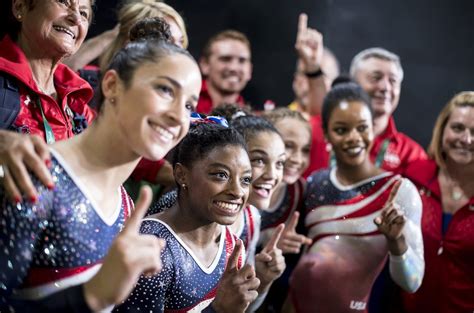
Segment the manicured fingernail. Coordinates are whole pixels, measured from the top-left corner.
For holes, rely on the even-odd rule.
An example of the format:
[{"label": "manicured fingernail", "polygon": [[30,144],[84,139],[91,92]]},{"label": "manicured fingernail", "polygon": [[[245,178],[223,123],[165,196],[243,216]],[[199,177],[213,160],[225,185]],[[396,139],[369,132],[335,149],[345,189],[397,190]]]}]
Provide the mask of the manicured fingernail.
[{"label": "manicured fingernail", "polygon": [[36,203],[37,201],[37,196],[34,195],[29,197],[29,201],[32,203]]},{"label": "manicured fingernail", "polygon": [[55,186],[53,183],[51,183],[47,185],[47,188],[50,190],[54,190]]},{"label": "manicured fingernail", "polygon": [[21,203],[21,197],[19,196],[15,196],[14,199],[14,203],[17,204]]},{"label": "manicured fingernail", "polygon": [[45,163],[48,168],[51,168],[51,161],[52,160],[48,159],[44,161],[46,162]]}]

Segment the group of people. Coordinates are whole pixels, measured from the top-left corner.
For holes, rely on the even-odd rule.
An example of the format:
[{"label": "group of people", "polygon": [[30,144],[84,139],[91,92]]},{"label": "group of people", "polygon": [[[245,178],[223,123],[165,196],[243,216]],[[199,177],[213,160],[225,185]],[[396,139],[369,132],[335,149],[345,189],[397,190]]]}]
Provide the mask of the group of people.
[{"label": "group of people", "polygon": [[[235,30],[222,31],[209,39],[198,62],[187,50],[188,39],[183,19],[171,6],[156,0],[132,0],[121,6],[117,27],[83,43],[93,17],[94,0],[8,0],[1,3],[0,19],[8,24],[0,39],[0,312],[88,312],[92,311],[147,312],[470,312],[474,311],[474,227],[474,91],[465,91],[454,96],[438,115],[428,152],[396,128],[393,114],[399,102],[403,73],[399,56],[382,48],[369,48],[354,56],[348,77],[340,77],[336,58],[323,44],[323,35],[308,27],[305,13],[299,17],[295,48],[298,56],[294,80],[295,100],[289,107],[262,112],[252,111],[241,93],[252,77],[251,44],[245,35]],[[135,202],[122,185],[129,177],[167,186],[154,202],[150,188],[143,187]],[[99,66],[88,65],[99,57]]]}]

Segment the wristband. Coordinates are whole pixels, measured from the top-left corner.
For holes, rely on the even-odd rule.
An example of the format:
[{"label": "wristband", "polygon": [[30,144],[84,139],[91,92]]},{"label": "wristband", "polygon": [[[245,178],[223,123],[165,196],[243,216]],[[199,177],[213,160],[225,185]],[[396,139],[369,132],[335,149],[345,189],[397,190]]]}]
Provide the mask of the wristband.
[{"label": "wristband", "polygon": [[316,70],[318,71],[310,72],[306,72],[304,73],[306,77],[311,79],[312,78],[317,78],[325,74],[323,72],[321,69]]}]

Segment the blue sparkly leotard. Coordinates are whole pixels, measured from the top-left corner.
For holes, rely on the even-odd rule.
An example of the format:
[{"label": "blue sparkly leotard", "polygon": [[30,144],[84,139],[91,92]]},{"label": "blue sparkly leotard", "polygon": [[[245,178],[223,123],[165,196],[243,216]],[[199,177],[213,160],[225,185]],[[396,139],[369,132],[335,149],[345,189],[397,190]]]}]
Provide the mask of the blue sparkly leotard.
[{"label": "blue sparkly leotard", "polygon": [[234,248],[236,237],[224,226],[222,228],[218,251],[211,265],[207,267],[200,263],[192,251],[166,223],[154,218],[147,218],[143,220],[140,232],[146,234],[152,234],[167,241],[166,246],[161,255],[163,267],[160,273],[151,277],[142,276],[139,280],[137,285],[125,302],[114,310],[118,312],[200,312],[210,305],[215,296],[218,283],[225,271],[227,260]]},{"label": "blue sparkly leotard", "polygon": [[[255,261],[255,255],[260,232],[260,224],[261,222],[260,211],[252,205],[246,205],[242,210],[242,214],[237,218],[241,219],[240,226],[238,230],[234,234],[242,240],[246,252],[247,258],[246,262],[254,265]],[[154,214],[162,212],[172,207],[177,201],[177,189],[167,192],[151,205],[146,215],[150,216]]]},{"label": "blue sparkly leotard", "polygon": [[11,303],[23,300],[38,300],[58,291],[88,281],[97,271],[113,240],[120,231],[132,207],[132,202],[123,188],[118,191],[121,195],[121,200],[112,216],[104,217],[96,204],[87,197],[87,193],[61,156],[52,151],[52,163],[51,172],[56,187],[52,191],[45,188],[38,180],[32,179],[40,197],[36,204],[25,202],[15,205],[8,201],[3,190],[0,191],[0,311]]}]

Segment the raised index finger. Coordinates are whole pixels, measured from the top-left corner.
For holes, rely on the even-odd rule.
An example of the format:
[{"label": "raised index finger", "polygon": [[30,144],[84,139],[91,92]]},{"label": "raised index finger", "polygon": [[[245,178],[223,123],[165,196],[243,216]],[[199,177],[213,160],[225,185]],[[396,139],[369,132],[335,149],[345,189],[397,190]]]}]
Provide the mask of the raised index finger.
[{"label": "raised index finger", "polygon": [[263,250],[263,251],[268,252],[273,251],[277,246],[277,244],[285,227],[284,223],[277,226],[277,227],[274,231],[271,238],[265,246]]},{"label": "raised index finger", "polygon": [[304,34],[306,32],[307,28],[307,24],[308,18],[306,14],[305,13],[301,13],[299,16],[298,23],[298,35]]},{"label": "raised index finger", "polygon": [[393,186],[387,201],[386,203],[389,204],[393,203],[394,200],[396,196],[401,185],[402,181],[400,178]]},{"label": "raised index finger", "polygon": [[226,272],[227,271],[233,270],[238,268],[238,260],[241,254],[242,248],[242,242],[240,239],[236,241],[233,252],[232,253],[229,257],[226,268]]},{"label": "raised index finger", "polygon": [[140,190],[140,194],[136,204],[135,209],[131,213],[129,218],[126,222],[124,227],[123,232],[139,232],[140,227],[142,219],[146,213],[152,199],[152,192],[150,186],[143,186]]}]

